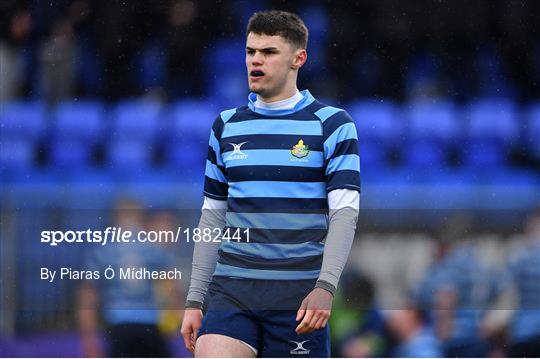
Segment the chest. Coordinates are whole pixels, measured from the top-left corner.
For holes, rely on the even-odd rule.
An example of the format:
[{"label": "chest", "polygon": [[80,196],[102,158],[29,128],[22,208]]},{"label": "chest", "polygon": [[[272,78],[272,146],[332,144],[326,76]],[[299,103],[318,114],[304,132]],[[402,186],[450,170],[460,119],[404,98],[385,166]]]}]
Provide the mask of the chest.
[{"label": "chest", "polygon": [[252,120],[235,123],[226,123],[220,143],[222,164],[227,169],[238,167],[254,167],[269,166],[285,168],[289,170],[295,168],[299,171],[306,168],[322,168],[324,164],[323,142],[322,127],[319,121],[303,120],[285,120],[268,119],[264,120]]}]

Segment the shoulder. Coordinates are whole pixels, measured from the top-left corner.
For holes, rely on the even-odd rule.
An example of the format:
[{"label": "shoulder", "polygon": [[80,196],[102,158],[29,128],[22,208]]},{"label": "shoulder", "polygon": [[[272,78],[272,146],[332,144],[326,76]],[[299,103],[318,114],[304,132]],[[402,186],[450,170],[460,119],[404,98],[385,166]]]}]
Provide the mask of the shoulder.
[{"label": "shoulder", "polygon": [[214,121],[212,126],[212,130],[219,136],[223,130],[224,125],[230,121],[234,121],[237,117],[242,116],[242,112],[243,114],[248,106],[243,106],[241,107],[232,108],[221,111],[217,117]]},{"label": "shoulder", "polygon": [[309,106],[308,110],[313,114],[315,118],[319,119],[323,124],[327,125],[331,123],[342,122],[340,123],[349,122],[353,122],[351,117],[348,112],[344,109],[339,107],[333,106],[316,100]]},{"label": "shoulder", "polygon": [[327,136],[333,133],[337,129],[344,125],[350,126],[354,126],[353,119],[345,109],[325,104],[319,101],[315,101],[310,107],[310,111],[313,113],[314,117],[321,121],[323,129],[324,134]]}]

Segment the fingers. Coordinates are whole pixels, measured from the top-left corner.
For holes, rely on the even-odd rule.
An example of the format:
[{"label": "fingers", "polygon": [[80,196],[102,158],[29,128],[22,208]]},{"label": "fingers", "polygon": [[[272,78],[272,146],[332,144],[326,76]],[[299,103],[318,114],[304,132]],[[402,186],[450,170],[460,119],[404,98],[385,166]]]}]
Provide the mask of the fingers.
[{"label": "fingers", "polygon": [[308,332],[307,330],[308,328],[315,311],[313,310],[309,310],[309,309],[304,312],[306,313],[303,318],[302,322],[297,326],[296,330],[297,334],[303,334]]},{"label": "fingers", "polygon": [[298,311],[297,312],[296,321],[298,321],[304,317],[307,306],[307,301],[304,299],[302,302],[300,307]]},{"label": "fingers", "polygon": [[314,328],[316,330],[320,329],[325,327],[327,319],[326,318],[324,315],[321,315],[318,321],[315,323]]},{"label": "fingers", "polygon": [[301,322],[296,329],[297,334],[306,334],[319,329],[323,328],[327,323],[328,319],[330,315],[330,311],[326,310],[312,310],[308,309],[304,318]]},{"label": "fingers", "polygon": [[194,353],[196,340],[197,340],[198,328],[197,328],[193,326],[185,326],[187,327],[181,329],[181,334],[184,340],[185,347],[191,352]]},{"label": "fingers", "polygon": [[181,330],[181,334],[184,340],[185,347],[191,352],[193,353],[192,347],[191,330],[190,328],[184,328],[184,326]]}]

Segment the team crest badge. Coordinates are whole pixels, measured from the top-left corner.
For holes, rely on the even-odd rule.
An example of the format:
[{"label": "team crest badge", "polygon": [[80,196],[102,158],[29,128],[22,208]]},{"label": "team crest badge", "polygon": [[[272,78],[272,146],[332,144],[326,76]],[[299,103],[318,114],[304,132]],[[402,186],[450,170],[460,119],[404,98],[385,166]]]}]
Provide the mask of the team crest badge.
[{"label": "team crest badge", "polygon": [[301,139],[300,139],[297,144],[292,147],[291,154],[296,157],[301,158],[306,157],[309,153],[309,146],[304,144],[303,140]]}]

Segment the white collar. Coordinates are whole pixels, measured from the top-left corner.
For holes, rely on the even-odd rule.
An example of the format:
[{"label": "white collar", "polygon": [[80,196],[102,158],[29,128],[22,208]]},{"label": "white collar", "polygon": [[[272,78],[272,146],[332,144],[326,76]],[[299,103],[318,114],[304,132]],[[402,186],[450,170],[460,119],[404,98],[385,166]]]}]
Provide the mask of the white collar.
[{"label": "white collar", "polygon": [[297,103],[303,99],[303,95],[296,89],[296,93],[292,96],[283,100],[276,101],[272,102],[266,102],[262,101],[258,94],[255,103],[254,101],[254,106],[257,108],[272,110],[286,110],[291,109],[295,107]]}]

